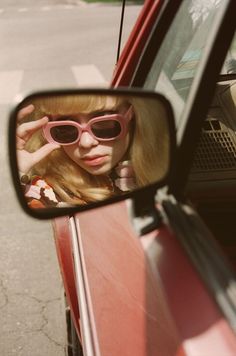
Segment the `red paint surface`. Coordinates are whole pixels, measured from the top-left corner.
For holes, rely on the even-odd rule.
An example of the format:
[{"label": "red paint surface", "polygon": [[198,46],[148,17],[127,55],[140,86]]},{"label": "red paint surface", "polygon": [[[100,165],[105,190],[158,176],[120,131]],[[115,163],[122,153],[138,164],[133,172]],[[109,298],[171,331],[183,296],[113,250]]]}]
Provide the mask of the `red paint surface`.
[{"label": "red paint surface", "polygon": [[72,249],[70,236],[69,221],[69,217],[61,217],[63,218],[58,218],[53,221],[54,237],[59,264],[64,286],[66,294],[67,301],[71,311],[71,315],[78,334],[81,339],[79,320],[80,319],[79,312],[75,282],[74,275],[74,271],[72,253]]},{"label": "red paint surface", "polygon": [[82,234],[83,256],[85,261],[87,278],[99,344],[103,356],[157,355],[157,349],[159,355],[175,355],[178,345],[177,333],[166,304],[165,298],[159,285],[157,285],[139,240],[129,223],[125,203],[116,204],[94,211],[87,212],[79,215],[79,221]]},{"label": "red paint surface", "polygon": [[156,284],[162,284],[169,310],[179,334],[179,342],[178,355],[183,353],[190,356],[201,355],[236,355],[236,339],[235,335],[210,294],[193,266],[185,253],[176,236],[165,227],[147,236],[140,238],[145,249],[152,250],[152,271],[156,278]]},{"label": "red paint surface", "polygon": [[[97,335],[102,355],[147,355],[186,355],[191,356],[208,354],[213,355],[234,355],[236,351],[236,338],[214,301],[207,291],[203,283],[173,233],[166,227],[149,235],[139,238],[135,235],[128,219],[125,201],[101,209],[80,214],[79,221],[82,234],[82,248],[86,269],[86,273],[91,301],[91,311],[94,316]],[[151,248],[151,259],[147,257],[147,239],[153,239],[156,243]]]}]

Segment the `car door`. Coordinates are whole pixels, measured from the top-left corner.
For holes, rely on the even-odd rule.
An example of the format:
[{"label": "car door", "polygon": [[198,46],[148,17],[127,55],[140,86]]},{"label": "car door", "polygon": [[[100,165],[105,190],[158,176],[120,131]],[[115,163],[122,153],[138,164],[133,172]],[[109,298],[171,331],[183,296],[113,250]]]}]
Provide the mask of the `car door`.
[{"label": "car door", "polygon": [[[212,244],[202,251],[201,246],[205,237],[211,241],[210,234],[193,211],[165,196],[161,200],[169,224],[145,236],[139,240],[130,225],[124,203],[118,203],[111,207],[106,207],[76,216],[73,222],[77,227],[83,282],[82,288],[85,294],[85,303],[83,309],[89,320],[89,341],[86,345],[92,345],[93,354],[123,354],[148,355],[163,354],[202,354],[207,350],[213,354],[233,354],[236,348],[234,336],[229,318],[218,304],[212,291],[209,292],[205,281],[197,271],[193,256],[186,251],[200,252],[197,256],[198,265],[210,266],[202,263],[207,261]],[[223,61],[224,45],[226,50],[233,32],[229,25],[224,34],[218,34],[212,44],[209,53],[199,73],[198,80],[194,82],[185,109],[179,133],[179,154],[177,158],[176,173],[170,191],[178,196],[182,196],[182,191],[200,132],[201,122],[192,124],[191,118],[198,114],[203,118],[207,111],[209,101],[214,91],[214,79]],[[134,77],[128,84],[147,88],[144,67],[149,71],[155,56],[150,56],[149,48],[153,48],[151,40],[157,40],[154,36],[155,28],[151,26],[152,33],[139,62],[133,69]],[[221,13],[223,21],[216,22],[220,28],[225,28],[228,21],[232,25],[233,2],[225,2]],[[233,277],[223,262],[216,271],[226,271],[227,282]],[[221,54],[212,67],[213,59],[224,37]],[[125,74],[121,75],[119,81],[114,79],[113,85],[125,83]],[[189,152],[182,170],[184,148]],[[207,94],[203,95],[204,82],[209,83]],[[191,235],[195,237],[196,246],[189,245]],[[167,32],[163,31],[159,38],[159,47]],[[218,256],[215,247],[213,256]],[[197,240],[198,235],[204,237]],[[193,137],[188,134],[193,131]],[[154,48],[154,55],[158,51]],[[172,18],[169,14],[170,24]],[[219,281],[217,276],[214,280]]]},{"label": "car door", "polygon": [[[155,26],[140,59],[139,63],[134,72],[130,85],[156,90],[165,94],[174,106],[176,118],[176,127],[179,147],[176,164],[176,171],[170,189],[176,197],[183,197],[198,141],[201,135],[204,119],[208,116],[207,124],[211,125],[212,121],[221,126],[222,117],[218,116],[212,116],[212,108],[215,114],[219,106],[211,104],[219,74],[235,31],[235,22],[232,15],[236,5],[232,2],[201,2],[197,3],[185,1],[181,6],[161,45],[158,41],[158,20]],[[186,241],[182,243],[197,268],[206,284],[206,288],[210,289],[217,299],[211,279],[216,282],[223,269],[225,274],[221,275],[221,283],[216,283],[224,296],[227,284],[228,287],[235,278],[229,271],[231,267],[222,255],[218,253],[212,245],[206,246],[204,240],[212,240],[207,229],[199,229],[201,222],[195,222],[189,231],[185,229]],[[218,160],[218,167],[210,173],[217,182],[210,180],[205,189],[211,188],[212,194],[216,197],[220,187],[225,200],[223,206],[222,201],[215,200],[212,204],[218,209],[217,213],[202,200],[201,214],[210,227],[227,224],[221,237],[229,244],[230,236],[235,229],[232,225],[235,211],[234,186],[235,164],[231,164],[231,172],[223,171],[229,175],[223,191],[218,177],[223,174],[218,155],[214,156],[214,160]],[[228,144],[235,153],[234,137],[232,137],[232,125],[230,130],[221,130],[219,125],[217,133],[219,137],[226,135],[229,143],[224,145],[224,152],[219,148],[220,142],[216,140],[205,142],[205,151],[211,145],[218,145],[217,151],[230,159],[230,154],[225,154]],[[199,245],[191,245],[191,240],[197,242],[196,233],[203,236],[203,250]],[[232,327],[234,324],[234,312],[229,314],[224,310],[226,316]],[[198,163],[202,157],[203,165],[205,155],[209,160],[210,151],[201,156],[202,151],[198,150]],[[234,82],[229,83],[223,83],[225,88],[233,90]],[[198,190],[195,190],[195,197],[201,195],[202,189],[198,184]],[[210,278],[206,277],[206,267],[213,271]],[[172,210],[172,221],[179,219]],[[213,223],[209,218],[219,220],[219,224]],[[203,150],[203,139],[201,138],[199,144]],[[231,244],[227,246],[232,250],[233,246],[231,237]],[[232,159],[235,163],[235,154],[232,154]],[[214,251],[213,255],[206,253],[208,251]],[[205,184],[202,177],[201,185]],[[227,166],[225,160],[223,169]],[[231,80],[236,78],[232,74]],[[192,171],[192,180],[195,171]],[[231,310],[235,310],[234,304]],[[230,95],[230,100],[234,99]]]},{"label": "car door", "polygon": [[[165,94],[173,104],[176,116],[176,125],[179,149],[176,165],[176,171],[170,189],[176,197],[183,197],[184,192],[191,167],[204,120],[207,116],[218,78],[219,73],[235,31],[235,22],[232,15],[236,5],[232,2],[225,3],[215,2],[201,2],[197,3],[184,1],[180,8],[162,43],[158,42],[160,21],[157,19],[140,60],[133,73],[133,78],[129,84],[159,91]],[[235,174],[235,164],[231,164],[231,181],[227,180],[227,185],[223,191],[218,182],[212,189],[213,179],[209,182],[205,189],[211,188],[212,194],[216,196],[216,190],[220,187],[223,195],[228,191],[226,199],[228,203],[215,213],[203,206],[201,212],[209,226],[219,229],[219,225],[226,223],[227,227],[223,232],[223,239],[229,241],[235,230],[232,223],[235,210],[232,206],[235,202],[232,198],[235,184],[232,179]],[[202,251],[202,256],[200,246],[190,246],[188,240],[186,248],[206,283],[207,288],[214,290],[210,278],[206,278],[203,261],[218,259],[217,266],[212,262],[211,269],[219,272],[219,266],[225,258],[221,255],[216,258],[218,252],[210,245],[215,254],[211,256]],[[231,132],[224,130],[223,134],[218,129],[217,135],[227,135],[229,144],[224,145],[235,151],[234,139]],[[232,275],[224,276],[222,280],[224,285],[231,285],[230,281],[234,279],[234,270]],[[192,226],[188,233],[185,229],[186,238],[192,239],[195,232]],[[220,175],[219,166],[211,173],[214,178]],[[228,274],[228,261],[225,261],[226,265],[220,266]],[[203,239],[207,239],[209,234],[205,228]],[[210,123],[217,118],[210,113]],[[201,188],[195,191],[195,197],[201,193]],[[219,224],[213,223],[209,218],[219,220]],[[232,243],[224,248],[228,250],[234,247]],[[233,326],[232,314],[227,317]],[[178,219],[173,211],[172,221]],[[214,273],[210,276],[215,282],[218,277],[214,278]],[[201,151],[198,155],[198,161],[202,158]],[[219,146],[219,142],[211,141],[211,143]],[[214,157],[215,161],[220,159],[219,155]],[[225,289],[223,285],[221,289],[223,296]],[[218,9],[222,5],[220,17]],[[200,48],[195,45],[201,42]],[[235,163],[235,153],[232,159]],[[204,251],[209,249],[204,245]],[[202,161],[207,154],[205,151]],[[203,139],[200,143],[203,147]],[[227,156],[223,153],[230,160],[229,153]],[[200,229],[202,235],[204,230]],[[231,199],[229,208],[230,193]],[[216,120],[217,125],[220,120]],[[222,148],[220,152],[222,158]]]}]

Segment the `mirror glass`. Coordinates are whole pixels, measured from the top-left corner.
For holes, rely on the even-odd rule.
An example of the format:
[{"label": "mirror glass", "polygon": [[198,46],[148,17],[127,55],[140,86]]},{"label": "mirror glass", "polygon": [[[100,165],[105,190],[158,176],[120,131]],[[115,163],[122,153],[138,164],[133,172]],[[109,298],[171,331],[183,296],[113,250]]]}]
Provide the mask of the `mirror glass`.
[{"label": "mirror glass", "polygon": [[19,181],[26,202],[30,209],[55,208],[85,205],[126,193],[164,179],[168,172],[170,162],[170,112],[166,101],[157,95],[144,95],[118,94],[108,90],[105,95],[103,90],[102,94],[98,92],[57,93],[34,95],[28,97],[19,105],[14,116],[16,123],[16,152]]}]

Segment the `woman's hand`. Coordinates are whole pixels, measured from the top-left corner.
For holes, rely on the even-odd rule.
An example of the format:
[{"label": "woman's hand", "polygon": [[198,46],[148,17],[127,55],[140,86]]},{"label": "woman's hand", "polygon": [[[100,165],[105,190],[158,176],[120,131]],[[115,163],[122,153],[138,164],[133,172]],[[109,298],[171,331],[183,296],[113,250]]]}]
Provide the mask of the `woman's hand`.
[{"label": "woman's hand", "polygon": [[128,191],[133,190],[137,187],[136,185],[134,172],[130,161],[124,161],[119,163],[115,170],[119,178],[115,179],[115,185],[122,191]]},{"label": "woman's hand", "polygon": [[16,130],[16,144],[17,150],[18,168],[21,173],[27,174],[34,165],[39,162],[54,150],[60,147],[59,145],[51,144],[50,143],[46,144],[36,151],[31,153],[24,149],[26,144],[30,138],[36,131],[40,129],[48,122],[48,118],[46,116],[38,120],[24,123],[20,124],[21,120],[34,111],[34,106],[31,104],[20,110],[17,117],[19,124]]}]

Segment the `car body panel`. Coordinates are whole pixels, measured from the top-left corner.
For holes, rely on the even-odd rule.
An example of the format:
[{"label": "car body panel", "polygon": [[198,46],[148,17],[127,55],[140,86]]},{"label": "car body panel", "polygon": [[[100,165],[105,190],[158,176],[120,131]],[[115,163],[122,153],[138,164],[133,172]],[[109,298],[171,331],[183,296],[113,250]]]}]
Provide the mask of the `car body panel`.
[{"label": "car body panel", "polygon": [[[138,356],[149,355],[186,355],[191,356],[207,354],[214,355],[234,355],[236,351],[236,337],[228,322],[221,312],[214,299],[178,240],[173,230],[168,225],[140,238],[135,233],[129,220],[125,201],[83,213],[75,216],[80,230],[79,246],[81,255],[84,262],[83,276],[86,282],[89,312],[93,318],[96,330],[94,337],[98,343],[101,355],[133,355]],[[145,4],[117,65],[112,82],[112,86],[125,86],[129,84],[158,12],[161,8],[162,2],[148,0]],[[70,242],[70,233],[68,225],[68,218],[61,218],[54,221],[55,238],[60,266],[67,295],[76,327],[79,333],[79,320],[78,303],[72,259],[73,252]]]},{"label": "car body panel", "polygon": [[[207,352],[210,355],[234,355],[236,348],[236,339],[233,331],[219,309],[183,248],[182,244],[176,237],[175,231],[171,231],[164,227],[159,230],[141,238],[142,242],[153,265],[152,271],[156,278],[157,285],[162,285],[165,294],[168,307],[175,324],[179,337],[179,344],[178,350],[182,350],[185,355],[203,355]],[[156,250],[156,257],[152,256]]]},{"label": "car body panel", "polygon": [[73,259],[73,251],[71,241],[71,233],[69,223],[69,216],[54,219],[53,224],[54,237],[55,245],[61,273],[62,278],[67,300],[67,303],[71,311],[71,315],[77,332],[81,340],[80,323],[80,317],[78,304],[78,300],[76,288],[75,275]]},{"label": "car body panel", "polygon": [[90,312],[93,316],[96,327],[96,336],[100,349],[101,355],[152,355],[161,354],[169,355],[178,354],[189,355],[204,354],[205,349],[215,355],[233,355],[236,349],[236,340],[235,335],[199,276],[175,235],[167,226],[139,238],[134,233],[127,214],[125,201],[108,207],[104,207],[96,211],[91,211],[75,216],[79,221],[81,236],[80,252],[84,261],[84,273],[88,289]]},{"label": "car body panel", "polygon": [[165,355],[173,355],[178,345],[178,336],[175,326],[169,313],[165,299],[161,289],[155,282],[139,239],[135,236],[127,215],[125,201],[108,207],[103,207],[96,212],[92,211],[81,214],[77,217],[81,231],[81,243],[80,250],[83,254],[83,258],[85,262],[85,273],[91,300],[90,307],[95,321],[98,341],[100,348],[101,355],[135,355],[140,356],[156,354],[156,350],[165,350]]}]

